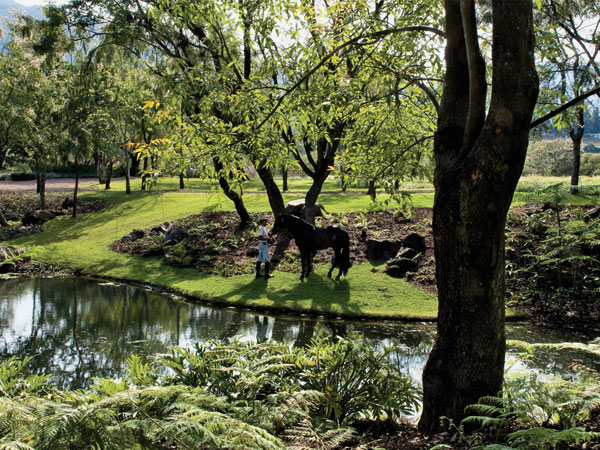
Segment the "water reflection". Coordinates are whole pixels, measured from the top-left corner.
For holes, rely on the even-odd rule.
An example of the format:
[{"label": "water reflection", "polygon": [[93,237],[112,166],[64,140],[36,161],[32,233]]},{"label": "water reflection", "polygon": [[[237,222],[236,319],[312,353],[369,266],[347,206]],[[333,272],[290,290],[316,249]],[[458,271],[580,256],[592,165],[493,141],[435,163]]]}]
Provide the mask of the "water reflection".
[{"label": "water reflection", "polygon": [[[405,348],[392,358],[406,372],[418,380],[434,339],[436,327],[432,324],[400,323],[370,323],[358,321],[328,321],[303,317],[271,316],[185,303],[151,290],[81,278],[17,278],[0,281],[0,355],[4,357],[35,355],[31,368],[38,373],[51,373],[57,386],[75,388],[88,385],[93,377],[118,377],[123,371],[127,357],[132,354],[149,355],[166,351],[170,345],[189,346],[205,340],[237,338],[263,342],[269,339],[292,342],[296,346],[304,345],[319,332],[344,336],[356,331],[381,344],[387,344],[392,338],[400,341]],[[529,341],[560,340],[548,335],[529,335],[531,327],[515,327],[511,337]]]}]

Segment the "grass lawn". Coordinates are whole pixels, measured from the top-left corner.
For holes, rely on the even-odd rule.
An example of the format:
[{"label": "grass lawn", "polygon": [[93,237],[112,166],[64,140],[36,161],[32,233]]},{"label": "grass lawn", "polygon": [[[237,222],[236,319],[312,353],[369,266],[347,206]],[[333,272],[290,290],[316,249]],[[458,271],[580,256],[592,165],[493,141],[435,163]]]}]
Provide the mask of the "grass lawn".
[{"label": "grass lawn", "polygon": [[[81,196],[98,196],[108,201],[111,206],[99,212],[75,218],[61,217],[46,224],[43,233],[22,238],[11,242],[16,245],[39,246],[37,258],[45,262],[76,269],[85,274],[152,284],[202,299],[242,307],[267,308],[323,314],[388,318],[433,319],[437,316],[437,299],[401,280],[392,278],[368,263],[351,268],[348,278],[337,283],[325,277],[328,267],[320,266],[308,282],[300,282],[297,274],[277,272],[272,280],[256,280],[250,275],[227,277],[204,275],[192,269],[180,269],[162,264],[160,259],[135,257],[110,251],[107,245],[137,228],[146,228],[193,214],[215,210],[233,210],[232,203],[219,192],[201,193],[182,193],[176,192],[156,193],[135,191],[130,196],[121,191],[82,193]],[[332,213],[367,211],[372,204],[368,195],[354,194],[324,193],[318,200]],[[246,194],[243,198],[248,209],[254,212],[270,210],[266,194]],[[429,208],[433,205],[433,193],[418,193],[412,195],[414,207]],[[600,195],[570,196],[569,204],[599,204]],[[514,203],[526,201],[528,192],[516,192]],[[285,201],[303,197],[302,194],[284,194]],[[379,195],[378,200],[386,199],[386,195]],[[508,316],[516,314],[510,310]],[[535,183],[546,182],[538,179]]]},{"label": "grass lawn", "polygon": [[[46,224],[42,233],[10,242],[17,245],[39,246],[37,258],[45,262],[76,269],[86,274],[153,284],[202,299],[242,307],[265,308],[333,315],[418,319],[435,319],[437,312],[437,299],[419,290],[402,280],[391,278],[369,263],[353,267],[348,278],[336,282],[326,277],[327,267],[321,265],[308,281],[300,282],[298,273],[277,272],[272,280],[255,280],[252,275],[225,277],[206,275],[191,269],[180,269],[165,265],[157,258],[142,258],[116,253],[109,250],[108,245],[136,228],[146,228],[162,222],[213,209],[231,209],[229,204],[215,194],[179,193],[150,194],[136,192],[129,196],[122,193],[83,193],[94,196],[100,195],[111,203],[109,207],[97,213],[85,215],[76,218],[60,217]],[[368,196],[336,196],[340,200],[329,208],[333,211],[350,211],[364,209],[368,201]],[[252,194],[245,197],[247,207],[253,211],[269,210],[265,195]],[[322,201],[327,204],[325,196]]]}]

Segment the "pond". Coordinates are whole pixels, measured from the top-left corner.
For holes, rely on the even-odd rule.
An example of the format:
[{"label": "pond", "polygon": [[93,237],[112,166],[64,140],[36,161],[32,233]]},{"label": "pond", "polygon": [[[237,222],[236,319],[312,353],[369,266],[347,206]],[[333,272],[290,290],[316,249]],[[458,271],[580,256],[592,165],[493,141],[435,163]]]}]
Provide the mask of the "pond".
[{"label": "pond", "polygon": [[[127,358],[132,354],[149,355],[166,352],[169,346],[192,346],[197,342],[215,339],[236,338],[257,341],[274,340],[291,342],[298,347],[304,345],[319,332],[344,336],[357,332],[372,340],[375,345],[383,345],[394,339],[403,344],[403,352],[395,356],[406,372],[420,381],[422,369],[435,338],[435,325],[430,323],[378,322],[321,319],[308,317],[269,315],[189,303],[153,289],[84,278],[19,278],[0,280],[0,357],[20,356],[35,356],[29,367],[36,373],[50,373],[57,387],[73,389],[89,385],[94,377],[118,377],[123,373]],[[586,342],[593,337],[577,333],[560,332],[524,325],[508,325],[506,337],[531,342]],[[550,353],[541,365],[546,373],[562,373],[568,363]],[[524,367],[517,360],[516,367]]]}]

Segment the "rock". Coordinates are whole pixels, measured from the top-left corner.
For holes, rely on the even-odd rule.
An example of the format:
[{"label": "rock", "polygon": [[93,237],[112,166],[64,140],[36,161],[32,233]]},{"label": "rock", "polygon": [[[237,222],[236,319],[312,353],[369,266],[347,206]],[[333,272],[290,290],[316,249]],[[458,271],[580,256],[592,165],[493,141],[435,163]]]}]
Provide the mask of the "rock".
[{"label": "rock", "polygon": [[[589,217],[591,219],[598,219],[596,218],[600,217],[600,206],[597,206],[593,208],[586,211],[586,213]],[[7,220],[9,220],[8,217]]]},{"label": "rock", "polygon": [[120,241],[124,243],[128,242],[132,242],[142,238],[146,235],[144,231],[139,229],[135,229],[130,233],[122,238],[121,239]]},{"label": "rock", "polygon": [[55,218],[56,216],[51,212],[47,210],[34,210],[27,213],[21,220],[22,224],[26,226],[31,225],[40,225],[46,222]]},{"label": "rock", "polygon": [[164,234],[167,232],[171,225],[171,223],[167,222],[163,223],[163,224],[153,227],[150,231],[151,234]]},{"label": "rock", "polygon": [[172,242],[176,243],[188,238],[188,233],[186,229],[180,226],[176,225],[172,225],[167,231],[164,240],[165,243]]},{"label": "rock", "polygon": [[[303,218],[304,217],[305,203],[305,199],[299,199],[290,201],[286,204],[284,212],[288,214],[291,214],[295,216]],[[315,205],[316,210],[315,217],[323,216],[323,212],[325,211],[324,207],[321,204],[317,203]]]},{"label": "rock", "polygon": [[73,207],[74,205],[74,201],[72,198],[68,197],[67,197],[63,200],[62,207],[64,209],[68,209]]},{"label": "rock", "polygon": [[385,240],[367,239],[367,259],[370,261],[386,261],[394,257],[397,253],[400,247],[400,245],[397,241]]},{"label": "rock", "polygon": [[20,218],[17,214],[13,213],[9,213],[5,215],[4,216],[6,221],[19,221],[20,219]]},{"label": "rock", "polygon": [[251,257],[257,257],[259,252],[258,249],[259,248],[252,247],[250,248],[248,248],[246,252],[246,256]]},{"label": "rock", "polygon": [[527,202],[524,208],[525,213],[529,215],[537,214],[543,212],[550,210],[556,211],[558,209],[557,206],[549,202],[540,203],[538,202]]},{"label": "rock", "polygon": [[403,241],[403,247],[410,248],[415,250],[419,253],[425,252],[427,248],[424,237],[416,233],[410,233]]},{"label": "rock", "polygon": [[401,247],[395,257],[397,259],[401,258],[406,259],[412,259],[416,257],[419,252],[413,248],[405,247]]},{"label": "rock", "polygon": [[58,217],[58,216],[62,216],[67,214],[67,212],[61,209],[62,210],[55,210],[49,211],[53,214]]},{"label": "rock", "polygon": [[408,272],[415,272],[418,270],[418,266],[417,262],[411,259],[400,258],[389,261],[385,264],[387,265],[385,272],[389,275],[393,277],[401,278],[405,277]]}]

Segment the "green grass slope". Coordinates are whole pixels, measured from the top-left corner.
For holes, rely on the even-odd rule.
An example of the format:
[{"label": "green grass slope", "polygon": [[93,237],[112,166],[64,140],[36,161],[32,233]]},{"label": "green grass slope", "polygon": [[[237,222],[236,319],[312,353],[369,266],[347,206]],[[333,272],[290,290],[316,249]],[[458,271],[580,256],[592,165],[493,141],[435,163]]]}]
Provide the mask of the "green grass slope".
[{"label": "green grass slope", "polygon": [[[256,280],[252,275],[225,277],[206,275],[192,269],[182,269],[164,265],[159,258],[142,258],[110,252],[108,245],[136,228],[146,228],[163,222],[214,209],[232,209],[230,204],[218,194],[176,193],[155,194],[135,193],[128,196],[122,193],[84,194],[101,196],[111,203],[109,207],[99,212],[77,217],[60,217],[46,224],[43,233],[22,238],[11,243],[19,245],[40,247],[37,258],[45,262],[78,270],[85,274],[152,284],[205,300],[241,307],[272,309],[328,315],[360,316],[386,318],[433,319],[437,316],[437,298],[419,290],[402,280],[391,278],[369,264],[354,266],[347,277],[338,283],[326,277],[327,266],[319,267],[308,281],[300,282],[298,273],[275,272],[275,277],[268,281],[263,279]],[[333,211],[350,211],[364,209],[369,200],[367,196],[338,196],[329,200],[325,194],[321,200]],[[253,211],[268,211],[266,195],[245,195],[246,206]]]}]

